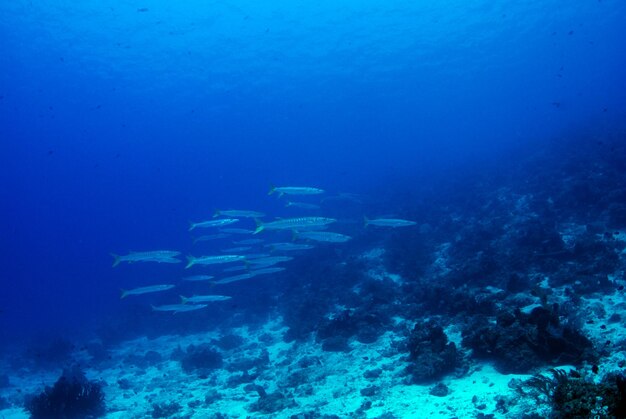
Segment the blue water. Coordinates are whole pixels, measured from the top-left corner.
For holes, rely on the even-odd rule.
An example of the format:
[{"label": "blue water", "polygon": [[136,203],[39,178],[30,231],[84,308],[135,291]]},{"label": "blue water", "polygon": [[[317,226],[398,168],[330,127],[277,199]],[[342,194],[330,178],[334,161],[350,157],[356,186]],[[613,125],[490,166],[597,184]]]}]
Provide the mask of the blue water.
[{"label": "blue water", "polygon": [[[7,1],[0,3],[0,252],[2,264],[0,303],[0,343],[26,342],[41,336],[82,336],[125,316],[130,304],[119,299],[119,288],[166,280],[180,274],[181,266],[127,266],[113,271],[109,253],[165,248],[193,252],[186,222],[208,218],[215,208],[253,209],[284,217],[282,205],[266,194],[270,184],[318,186],[328,191],[361,193],[378,212],[392,214],[412,203],[401,199],[414,188],[481,165],[498,165],[505,172],[511,160],[579,130],[606,132],[618,127],[626,114],[626,4],[621,1],[396,1],[141,1],[59,1]],[[367,208],[350,213],[359,221]]]}]

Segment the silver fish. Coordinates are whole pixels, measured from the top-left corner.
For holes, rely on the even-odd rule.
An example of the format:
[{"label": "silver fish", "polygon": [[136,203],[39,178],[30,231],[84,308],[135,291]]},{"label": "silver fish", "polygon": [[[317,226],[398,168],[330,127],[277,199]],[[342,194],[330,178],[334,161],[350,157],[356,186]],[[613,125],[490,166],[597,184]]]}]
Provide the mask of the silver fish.
[{"label": "silver fish", "polygon": [[241,253],[247,251],[251,249],[251,247],[247,246],[243,246],[241,247],[236,247],[219,250],[222,252],[229,253]]},{"label": "silver fish", "polygon": [[114,259],[113,268],[123,262],[131,263],[136,262],[146,262],[169,263],[180,263],[181,261],[175,258],[182,253],[178,251],[162,250],[158,250],[154,251],[131,252],[126,255],[118,255],[114,253],[110,253]]},{"label": "silver fish", "polygon": [[314,246],[307,244],[302,244],[290,243],[275,243],[265,245],[270,248],[274,251],[291,251],[306,250],[314,248]]},{"label": "silver fish", "polygon": [[249,263],[254,270],[261,267],[269,267],[279,263],[286,262],[294,259],[293,257],[283,256],[273,256],[275,257],[270,257],[250,260]]},{"label": "silver fish", "polygon": [[289,207],[291,207],[310,210],[316,210],[320,209],[320,206],[315,204],[300,202],[296,202],[288,201],[286,205],[284,206]]},{"label": "silver fish", "polygon": [[213,217],[217,217],[222,215],[224,216],[238,218],[238,217],[245,218],[260,218],[265,216],[265,214],[260,212],[255,211],[241,210],[216,210]]},{"label": "silver fish", "polygon": [[223,269],[222,272],[234,272],[243,271],[248,269],[248,267],[244,265],[240,265],[242,266],[234,266],[226,268]]},{"label": "silver fish", "polygon": [[218,264],[229,263],[240,261],[244,261],[246,257],[238,255],[221,255],[217,256],[203,256],[199,257],[187,256],[188,262],[185,269],[197,264],[206,265]]},{"label": "silver fish", "polygon": [[164,291],[174,288],[176,286],[169,284],[162,284],[160,285],[155,285],[136,288],[128,290],[122,290],[120,298],[124,298],[131,295],[139,295]]},{"label": "silver fish", "polygon": [[267,195],[270,195],[276,192],[281,196],[285,194],[292,195],[315,195],[324,193],[325,191],[322,189],[311,187],[288,187],[290,186],[283,187],[279,187],[271,186],[270,190]]},{"label": "silver fish", "polygon": [[308,232],[300,232],[294,233],[294,238],[299,238],[323,242],[339,243],[344,242],[351,240],[351,237],[343,234],[331,232],[320,232],[310,231]]},{"label": "silver fish", "polygon": [[173,314],[182,312],[186,312],[199,310],[207,307],[207,304],[173,304],[169,305],[165,305],[157,306],[152,305],[152,311],[173,312]]},{"label": "silver fish", "polygon": [[244,239],[246,240],[233,241],[234,244],[241,245],[253,245],[262,243],[265,241],[262,239]]},{"label": "silver fish", "polygon": [[298,217],[296,218],[287,218],[265,223],[258,221],[257,224],[257,228],[254,232],[255,235],[264,230],[274,230],[297,229],[302,227],[321,226],[336,222],[337,220],[332,218],[318,217]]},{"label": "silver fish", "polygon": [[380,218],[371,220],[364,216],[364,224],[366,228],[369,225],[382,226],[396,228],[394,227],[412,226],[417,224],[416,222],[402,219],[388,218]]},{"label": "silver fish", "polygon": [[193,276],[189,276],[182,278],[183,280],[188,281],[208,281],[214,278],[214,276],[208,275],[195,275]]},{"label": "silver fish", "polygon": [[276,273],[284,271],[287,268],[281,267],[271,267],[269,268],[265,268],[253,270],[250,273],[255,275],[256,276],[260,275]]},{"label": "silver fish", "polygon": [[190,297],[181,296],[180,296],[182,304],[186,304],[190,303],[194,304],[196,303],[211,302],[224,301],[229,300],[233,297],[228,296],[216,295],[194,295]]},{"label": "silver fish", "polygon": [[248,234],[252,234],[255,232],[252,230],[237,228],[225,228],[218,231],[231,234],[241,234],[243,235]]},{"label": "silver fish", "polygon": [[213,220],[199,222],[195,223],[190,221],[190,226],[188,230],[191,231],[197,228],[221,227],[233,224],[239,221],[238,219],[228,218],[223,219]]},{"label": "silver fish", "polygon": [[249,279],[255,276],[251,273],[246,273],[244,274],[236,275],[234,276],[226,277],[217,281],[213,282],[215,284],[225,284]]}]

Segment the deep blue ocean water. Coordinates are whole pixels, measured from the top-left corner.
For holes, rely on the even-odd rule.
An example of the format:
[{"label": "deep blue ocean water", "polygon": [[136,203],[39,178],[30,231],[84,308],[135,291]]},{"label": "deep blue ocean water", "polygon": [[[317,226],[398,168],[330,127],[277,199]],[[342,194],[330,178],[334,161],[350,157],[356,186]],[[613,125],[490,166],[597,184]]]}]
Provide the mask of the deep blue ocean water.
[{"label": "deep blue ocean water", "polygon": [[550,143],[582,133],[603,135],[623,125],[626,109],[626,3],[617,0],[547,1],[286,1],[55,1],[5,1],[0,4],[0,251],[1,258],[0,345],[27,342],[41,337],[89,335],[109,322],[119,324],[133,304],[119,298],[119,289],[165,281],[180,275],[182,266],[136,265],[112,269],[110,252],[123,253],[132,250],[171,249],[193,254],[187,221],[208,219],[216,208],[243,208],[285,217],[285,208],[267,193],[271,184],[315,186],[332,193],[351,192],[365,197],[364,207],[345,210],[350,221],[360,223],[363,215],[380,214],[402,215],[423,188],[435,188],[446,178],[487,167],[504,174],[512,163]]}]

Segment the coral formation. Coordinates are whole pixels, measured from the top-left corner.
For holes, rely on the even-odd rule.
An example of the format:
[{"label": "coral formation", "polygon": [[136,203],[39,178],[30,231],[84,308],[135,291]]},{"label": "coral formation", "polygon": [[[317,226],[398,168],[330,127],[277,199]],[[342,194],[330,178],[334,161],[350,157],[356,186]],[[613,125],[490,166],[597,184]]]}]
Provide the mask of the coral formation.
[{"label": "coral formation", "polygon": [[103,416],[105,412],[104,396],[101,383],[94,381],[89,381],[78,366],[65,370],[53,387],[46,387],[42,393],[33,397],[26,401],[25,407],[31,414],[33,419],[55,418],[68,419],[77,419]]}]

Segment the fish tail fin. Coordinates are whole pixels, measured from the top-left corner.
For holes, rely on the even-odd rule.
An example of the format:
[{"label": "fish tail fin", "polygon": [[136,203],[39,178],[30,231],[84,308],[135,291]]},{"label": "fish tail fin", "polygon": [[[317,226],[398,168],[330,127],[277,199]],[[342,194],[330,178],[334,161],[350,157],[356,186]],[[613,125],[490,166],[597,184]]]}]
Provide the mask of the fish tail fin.
[{"label": "fish tail fin", "polygon": [[129,295],[127,290],[123,289],[121,289],[121,292],[120,299],[124,299],[125,298]]},{"label": "fish tail fin", "polygon": [[195,229],[196,228],[196,224],[191,221],[188,221],[189,225],[188,231],[191,231]]},{"label": "fish tail fin", "polygon": [[369,220],[366,215],[365,217],[364,215],[364,227],[367,227],[369,224]]},{"label": "fish tail fin", "polygon": [[263,231],[264,227],[263,223],[259,219],[255,218],[256,226],[256,228],[253,234],[257,234],[262,231]]},{"label": "fish tail fin", "polygon": [[272,195],[276,190],[276,187],[272,184],[270,184],[270,191],[269,189],[268,195]]},{"label": "fish tail fin", "polygon": [[121,257],[118,255],[114,253],[111,253],[111,255],[114,259],[112,266],[113,267],[114,267],[118,266],[121,262]]},{"label": "fish tail fin", "polygon": [[188,298],[184,296],[180,295],[181,302],[182,304],[186,304],[188,302]]},{"label": "fish tail fin", "polygon": [[196,262],[196,258],[192,256],[188,255],[190,256],[186,256],[186,257],[188,261],[187,266],[186,264],[185,269],[187,269],[194,265]]},{"label": "fish tail fin", "polygon": [[215,218],[221,215],[220,210],[218,209],[216,209],[213,215],[213,218]]}]

